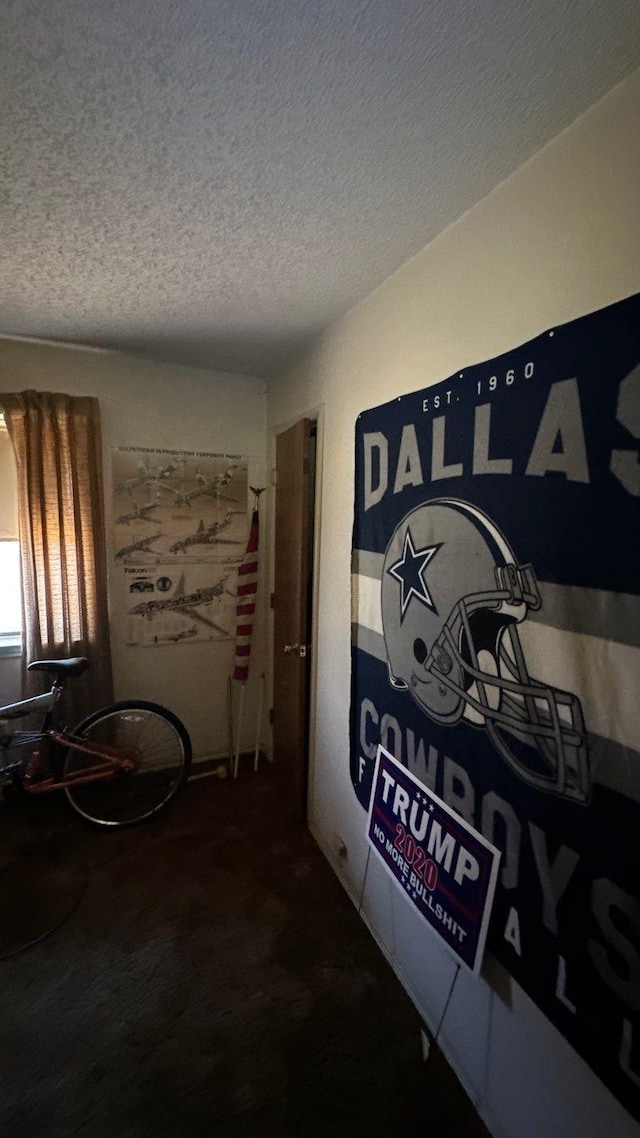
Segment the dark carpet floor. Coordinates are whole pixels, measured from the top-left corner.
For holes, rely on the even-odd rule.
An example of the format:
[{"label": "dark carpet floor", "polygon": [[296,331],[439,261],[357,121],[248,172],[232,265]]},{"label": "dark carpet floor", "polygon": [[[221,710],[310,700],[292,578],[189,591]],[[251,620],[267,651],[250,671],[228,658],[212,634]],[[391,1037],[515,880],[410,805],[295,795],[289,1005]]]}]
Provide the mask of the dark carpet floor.
[{"label": "dark carpet floor", "polygon": [[[330,1138],[487,1135],[467,1097],[436,1048],[425,1065],[421,1060],[419,1017],[307,831],[283,817],[269,770],[226,781],[211,778],[190,783],[166,814],[146,826],[113,834],[93,831],[52,798],[0,801],[0,989],[1,1055],[0,1133],[3,1138],[170,1138],[188,1136],[239,1138]],[[6,956],[20,941],[33,939],[70,913],[53,934],[18,955]]]}]

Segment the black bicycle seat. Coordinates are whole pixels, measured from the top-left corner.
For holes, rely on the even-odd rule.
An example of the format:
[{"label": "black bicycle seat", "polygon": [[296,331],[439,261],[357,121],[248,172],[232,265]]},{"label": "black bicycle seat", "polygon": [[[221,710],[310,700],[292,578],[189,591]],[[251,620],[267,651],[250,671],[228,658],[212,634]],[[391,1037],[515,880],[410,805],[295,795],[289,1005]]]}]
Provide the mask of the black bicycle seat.
[{"label": "black bicycle seat", "polygon": [[57,660],[40,660],[31,662],[28,666],[28,670],[41,671],[46,671],[54,675],[62,677],[73,677],[81,675],[89,666],[89,661],[84,656]]}]

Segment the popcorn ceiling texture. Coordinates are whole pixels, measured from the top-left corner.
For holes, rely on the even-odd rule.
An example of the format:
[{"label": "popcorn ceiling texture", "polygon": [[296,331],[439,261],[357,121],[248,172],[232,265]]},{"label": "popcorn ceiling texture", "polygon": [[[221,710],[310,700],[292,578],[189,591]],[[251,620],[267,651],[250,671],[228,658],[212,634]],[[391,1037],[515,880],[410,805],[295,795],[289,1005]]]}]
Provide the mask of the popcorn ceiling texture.
[{"label": "popcorn ceiling texture", "polygon": [[538,0],[535,4],[485,0],[193,0],[3,0],[0,52],[0,227],[0,333],[54,338],[138,352],[151,358],[269,376],[331,321],[343,314],[634,68],[639,59],[640,7],[635,0]]}]

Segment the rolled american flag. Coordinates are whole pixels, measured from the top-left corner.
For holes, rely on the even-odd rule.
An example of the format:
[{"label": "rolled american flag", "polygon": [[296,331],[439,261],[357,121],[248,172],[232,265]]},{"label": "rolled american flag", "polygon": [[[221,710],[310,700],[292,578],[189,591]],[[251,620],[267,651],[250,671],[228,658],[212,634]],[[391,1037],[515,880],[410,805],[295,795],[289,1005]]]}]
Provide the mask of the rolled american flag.
[{"label": "rolled american flag", "polygon": [[254,508],[246,550],[238,570],[236,617],[236,636],[234,680],[245,683],[249,673],[249,664],[255,612],[258,580],[259,518],[258,509]]}]

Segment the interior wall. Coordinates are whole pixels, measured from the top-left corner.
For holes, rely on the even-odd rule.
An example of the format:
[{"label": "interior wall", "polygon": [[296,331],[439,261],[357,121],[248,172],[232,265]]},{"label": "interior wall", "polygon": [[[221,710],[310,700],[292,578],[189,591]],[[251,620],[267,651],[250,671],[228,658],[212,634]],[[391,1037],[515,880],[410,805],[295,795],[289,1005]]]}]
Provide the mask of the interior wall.
[{"label": "interior wall", "polygon": [[[125,645],[125,612],[119,600],[119,568],[114,561],[110,527],[111,448],[120,446],[143,447],[244,455],[249,457],[248,480],[251,485],[266,486],[266,382],[220,372],[152,363],[130,355],[61,348],[0,339],[0,390],[10,393],[34,388],[99,398],[103,435],[109,563],[110,618],[116,699],[138,698],[156,701],[170,708],[184,721],[191,735],[195,757],[218,755],[227,752],[227,678],[233,667],[234,641],[168,644],[150,648]],[[252,664],[245,704],[243,746],[254,747],[259,679],[264,667],[264,602],[259,602],[252,652]],[[19,670],[16,657],[0,660],[0,703],[19,696]],[[261,583],[260,598],[266,596]]]},{"label": "interior wall", "polygon": [[[353,899],[360,897],[366,856],[365,815],[356,800],[349,778],[350,591],[349,586],[354,467],[354,424],[359,411],[444,379],[464,367],[496,356],[550,328],[620,299],[640,289],[640,228],[638,224],[640,75],[637,71],[333,327],[312,350],[273,385],[269,400],[270,429],[324,404],[324,447],[318,593],[317,660],[310,824]],[[514,1138],[583,1138],[587,1134],[637,1135],[637,1125],[516,984],[489,962],[493,983],[460,973],[439,1040],[494,1134]],[[363,913],[430,1026],[438,1023],[453,978],[454,963],[399,896],[383,867],[373,857],[368,870]],[[344,861],[336,853],[343,839],[349,854]]]}]

